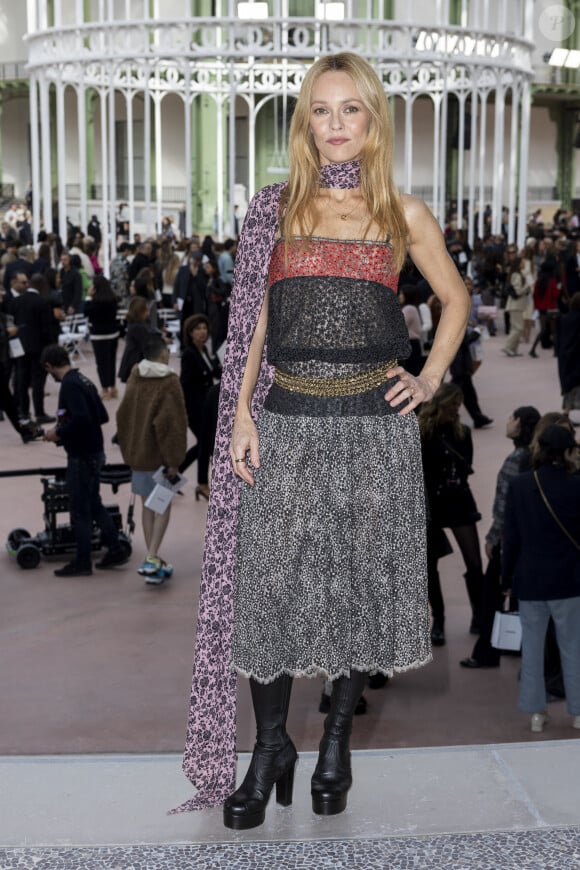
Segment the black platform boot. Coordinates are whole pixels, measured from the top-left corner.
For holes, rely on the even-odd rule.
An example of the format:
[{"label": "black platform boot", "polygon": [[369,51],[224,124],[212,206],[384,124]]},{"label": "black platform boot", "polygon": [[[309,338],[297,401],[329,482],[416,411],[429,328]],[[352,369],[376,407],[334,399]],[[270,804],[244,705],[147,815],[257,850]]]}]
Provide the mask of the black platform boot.
[{"label": "black platform boot", "polygon": [[320,744],[318,761],[311,782],[312,807],[315,813],[323,815],[333,815],[342,812],[346,807],[348,791],[352,784],[352,776],[349,743],[352,725],[353,713],[364,689],[368,674],[352,669],[350,678],[341,677],[334,681],[330,711],[324,722],[324,735]]},{"label": "black platform boot", "polygon": [[240,787],[225,801],[223,809],[224,826],[237,830],[244,830],[258,826],[264,822],[266,808],[272,789],[276,784],[276,801],[283,806],[289,806],[292,802],[293,783],[297,752],[286,731],[286,722],[293,678],[283,675],[265,686],[250,678],[250,685],[257,728],[257,737],[249,769]]}]

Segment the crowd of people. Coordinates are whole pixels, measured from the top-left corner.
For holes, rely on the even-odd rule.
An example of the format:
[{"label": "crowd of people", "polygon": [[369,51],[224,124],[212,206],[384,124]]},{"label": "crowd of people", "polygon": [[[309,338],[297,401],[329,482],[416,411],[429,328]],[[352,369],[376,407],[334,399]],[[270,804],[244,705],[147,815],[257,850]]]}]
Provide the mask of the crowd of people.
[{"label": "crowd of people", "polygon": [[[217,354],[226,338],[236,242],[230,239],[220,246],[207,235],[203,241],[196,236],[180,244],[166,232],[158,238],[130,243],[122,240],[107,277],[98,261],[102,238],[97,217],[93,216],[84,235],[78,227],[70,227],[66,247],[57,236],[41,233],[36,245],[25,243],[10,231],[0,239],[0,407],[25,444],[39,439],[54,440],[54,430],[42,427],[63,422],[45,411],[45,381],[51,365],[70,365],[70,328],[84,329],[84,340],[92,346],[100,388],[99,403],[120,399],[118,383],[125,385],[118,413],[119,421],[116,440],[133,472],[133,491],[143,499],[143,529],[147,552],[139,571],[150,585],[170,578],[173,568],[158,555],[171,510],[160,519],[144,505],[155,484],[152,467],[143,468],[144,455],[179,473],[197,460],[196,498],[209,499],[209,468],[215,437],[221,367]],[[84,576],[93,572],[84,548],[65,569],[66,576]],[[149,433],[145,455],[130,448],[135,432]],[[169,348],[176,350],[181,370],[175,381],[169,378]],[[187,427],[197,441],[186,451]],[[160,421],[172,420],[172,429],[166,431]],[[101,454],[93,458],[98,468],[102,460]],[[95,522],[100,516],[95,496]]]},{"label": "crowd of people", "polygon": [[[444,235],[423,203],[398,194],[391,175],[391,130],[384,90],[367,62],[348,52],[317,61],[305,78],[290,130],[291,175],[287,185],[270,185],[253,198],[240,239],[218,244],[209,236],[178,241],[168,227],[158,238],[121,241],[107,277],[99,265],[100,229],[94,217],[86,232],[72,227],[64,248],[54,235],[31,241],[3,233],[0,347],[1,405],[25,443],[43,437],[67,448],[70,484],[79,489],[75,407],[89,403],[99,430],[107,415],[104,402],[119,398],[117,379],[125,385],[117,412],[117,442],[132,473],[132,491],[143,499],[143,535],[148,552],[138,571],[150,585],[162,585],[174,570],[159,554],[169,518],[147,507],[159,470],[171,481],[197,461],[196,498],[210,499],[185,770],[199,790],[187,809],[223,804],[225,826],[244,830],[262,824],[270,792],[284,805],[291,803],[297,751],[285,728],[293,677],[325,677],[326,717],[311,789],[313,812],[324,816],[343,812],[352,780],[349,746],[352,720],[370,676],[376,688],[395,672],[422,666],[446,640],[440,562],[450,551],[449,530],[461,552],[475,648],[460,664],[471,670],[499,665],[499,652],[490,644],[494,615],[506,599],[521,612],[523,644],[520,708],[531,716],[532,731],[544,729],[548,697],[557,693],[544,676],[544,639],[552,619],[551,673],[558,675],[575,728],[580,728],[580,460],[572,423],[580,403],[580,246],[575,218],[559,211],[550,227],[533,214],[524,250],[490,232],[471,249],[453,209]],[[485,360],[485,338],[505,331],[504,353],[509,360],[542,348],[557,357],[563,411],[542,418],[534,406],[517,406],[505,427],[513,448],[499,470],[484,567],[478,527],[481,516],[468,482],[477,460],[470,428],[459,419],[462,403],[477,430],[495,422],[481,409],[473,378]],[[235,672],[248,677],[258,732],[250,769],[235,791]],[[58,340],[62,323],[79,313],[87,319],[101,391],[76,374]],[[96,436],[90,454],[92,498],[77,511],[77,523],[105,522],[94,482],[103,459],[102,438]],[[60,381],[64,419],[53,420],[43,409],[45,374]],[[127,561],[110,529],[104,528],[107,551],[97,567],[115,567]],[[85,543],[80,542],[76,559],[59,572],[69,577],[93,573]],[[169,366],[168,310],[176,323],[180,377]],[[229,347],[222,378],[221,356],[227,335]],[[187,428],[197,441],[187,451]]]}]

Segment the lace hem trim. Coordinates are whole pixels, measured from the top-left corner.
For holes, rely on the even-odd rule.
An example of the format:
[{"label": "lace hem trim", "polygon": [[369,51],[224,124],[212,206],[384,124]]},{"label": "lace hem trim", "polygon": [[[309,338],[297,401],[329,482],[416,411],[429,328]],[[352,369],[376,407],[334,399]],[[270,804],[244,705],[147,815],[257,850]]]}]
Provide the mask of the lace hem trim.
[{"label": "lace hem trim", "polygon": [[403,673],[410,670],[414,670],[429,664],[433,659],[431,651],[427,656],[404,665],[387,666],[376,663],[372,664],[355,663],[349,668],[343,668],[335,672],[330,673],[322,667],[313,663],[306,668],[297,670],[283,668],[271,676],[263,677],[232,664],[230,669],[235,673],[248,679],[252,679],[261,684],[266,685],[271,683],[283,675],[287,675],[293,678],[321,678],[332,681],[344,676],[349,677],[351,670],[375,674],[379,673],[390,678],[396,673]]}]

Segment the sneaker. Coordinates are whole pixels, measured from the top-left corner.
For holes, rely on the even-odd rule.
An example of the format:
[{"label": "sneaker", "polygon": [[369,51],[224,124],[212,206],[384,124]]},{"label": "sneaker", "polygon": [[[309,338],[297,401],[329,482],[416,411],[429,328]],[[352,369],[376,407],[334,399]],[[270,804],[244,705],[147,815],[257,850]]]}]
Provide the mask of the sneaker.
[{"label": "sneaker", "polygon": [[545,724],[548,720],[547,714],[543,712],[539,713],[534,713],[531,717],[531,731],[537,733],[541,733],[544,729]]},{"label": "sneaker", "polygon": [[74,562],[70,562],[63,566],[62,568],[54,570],[54,575],[58,577],[69,577],[90,576],[93,574],[91,565],[85,568],[80,567]]},{"label": "sneaker", "polygon": [[162,561],[159,557],[152,555],[148,555],[145,561],[141,565],[138,569],[138,573],[141,575],[152,575],[156,574],[161,567]]},{"label": "sneaker", "polygon": [[476,420],[474,423],[474,428],[479,429],[491,425],[494,421],[490,418],[484,415]]},{"label": "sneaker", "polygon": [[161,585],[172,576],[173,572],[172,566],[162,562],[157,572],[153,574],[146,575],[145,583],[149,585]]},{"label": "sneaker", "polygon": [[108,550],[102,558],[101,560],[95,563],[95,567],[99,569],[105,569],[111,567],[123,565],[129,561],[130,556],[125,552],[119,548],[119,549]]},{"label": "sneaker", "polygon": [[580,716],[575,716],[573,720],[572,727],[576,729],[580,729]]},{"label": "sneaker", "polygon": [[36,423],[45,424],[50,424],[56,422],[56,417],[45,414],[36,416]]}]

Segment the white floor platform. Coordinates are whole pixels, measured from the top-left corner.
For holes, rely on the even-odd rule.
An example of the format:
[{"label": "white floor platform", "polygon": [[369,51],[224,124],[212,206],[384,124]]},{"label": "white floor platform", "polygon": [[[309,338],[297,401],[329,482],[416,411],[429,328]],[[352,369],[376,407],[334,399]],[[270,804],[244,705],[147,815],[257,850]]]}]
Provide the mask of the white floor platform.
[{"label": "white floor platform", "polygon": [[[346,813],[330,818],[315,817],[310,808],[309,780],[315,761],[314,753],[303,753],[298,764],[293,807],[283,810],[271,799],[265,825],[247,833],[233,833],[223,827],[220,809],[171,816],[166,813],[192,794],[177,755],[132,756],[122,755],[30,757],[5,757],[0,760],[0,846],[11,847],[159,844],[201,844],[252,841],[307,841],[331,839],[376,839],[472,832],[517,831],[577,826],[580,822],[580,740],[521,744],[358,752],[353,754],[354,783]],[[249,758],[241,755],[239,769],[243,775]]]}]

